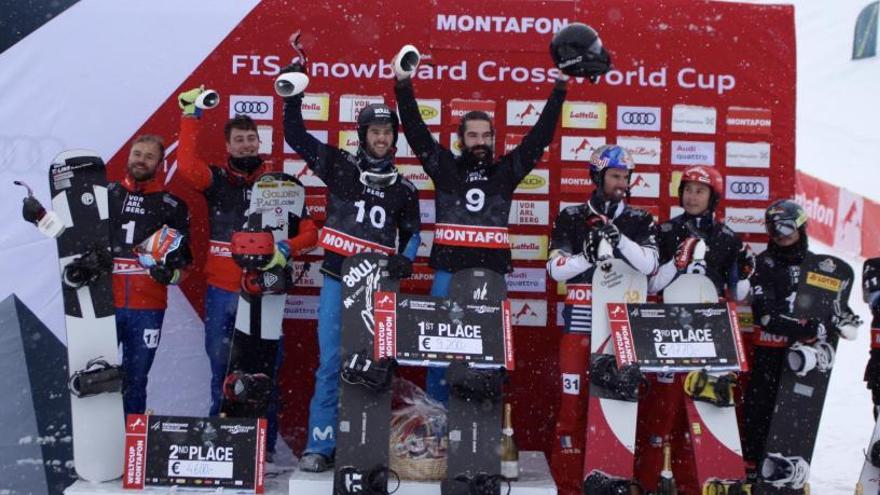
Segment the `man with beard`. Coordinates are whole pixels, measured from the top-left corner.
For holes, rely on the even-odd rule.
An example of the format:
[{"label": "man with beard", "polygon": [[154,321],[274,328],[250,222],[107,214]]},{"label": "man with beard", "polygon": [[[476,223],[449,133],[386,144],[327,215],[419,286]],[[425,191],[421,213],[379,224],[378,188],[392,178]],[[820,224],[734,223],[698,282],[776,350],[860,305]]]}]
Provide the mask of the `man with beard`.
[{"label": "man with beard", "polygon": [[[204,270],[207,280],[207,289],[205,299],[205,348],[211,364],[211,394],[212,402],[209,414],[213,416],[219,412],[222,396],[222,387],[226,374],[243,270],[234,261],[231,254],[231,240],[233,232],[243,229],[253,184],[262,174],[270,171],[259,154],[260,141],[255,123],[249,116],[238,115],[227,121],[224,127],[227,157],[226,163],[209,165],[201,156],[204,150],[199,149],[201,125],[200,116],[201,111],[196,102],[205,89],[200,87],[179,94],[179,104],[183,111],[178,152],[178,174],[193,187],[202,192],[206,200],[210,230],[209,250]],[[314,247],[317,237],[317,229],[311,218],[303,217],[295,228],[290,228],[291,238],[278,243],[275,255],[284,262]],[[274,450],[275,434],[275,391],[270,407],[267,452],[271,454]],[[279,359],[284,346],[279,345]]]},{"label": "man with beard", "polygon": [[417,189],[410,181],[399,175],[394,163],[399,123],[396,113],[385,104],[369,104],[357,116],[359,147],[355,155],[323,143],[307,132],[302,113],[303,92],[308,81],[303,64],[295,63],[282,70],[282,78],[292,78],[296,89],[286,94],[284,106],[284,132],[286,142],[305,160],[310,170],[327,185],[327,217],[321,232],[320,246],[326,251],[322,267],[323,283],[320,295],[318,315],[319,362],[315,377],[315,391],[310,404],[307,446],[299,463],[300,470],[316,472],[326,471],[333,465],[336,442],[335,434],[338,409],[342,296],[341,270],[344,259],[362,252],[381,252],[389,256],[388,271],[392,278],[406,278],[412,274],[412,263],[419,245],[420,214]]},{"label": "man with beard", "polygon": [[604,145],[594,151],[589,159],[590,176],[596,188],[585,204],[568,207],[559,213],[553,225],[547,270],[554,280],[566,283],[567,292],[563,314],[565,325],[559,351],[559,360],[561,392],[556,427],[556,440],[551,451],[551,468],[561,494],[580,493],[583,480],[584,448],[586,417],[589,395],[588,372],[590,360],[592,321],[592,277],[596,266],[600,241],[605,240],[614,248],[614,257],[622,259],[639,272],[649,276],[657,270],[658,258],[653,218],[648,212],[630,207],[625,201],[629,194],[629,183],[634,164],[629,152],[617,145]]},{"label": "man with beard", "polygon": [[[111,251],[113,258],[113,293],[116,310],[117,336],[123,348],[122,365],[125,372],[123,399],[125,414],[140,414],[145,411],[147,378],[159,343],[162,323],[167,302],[167,285],[179,283],[182,271],[192,260],[188,243],[189,231],[188,209],[183,201],[164,190],[164,177],[158,171],[166,150],[161,138],[153,135],[142,135],[135,139],[131,147],[125,176],[122,181],[110,183],[108,187],[111,233]],[[152,236],[161,241],[180,238],[178,247],[166,253],[161,247],[159,258],[139,256],[136,247]]]},{"label": "man with beard", "polygon": [[[453,273],[473,267],[486,268],[505,275],[513,270],[508,232],[509,215],[514,191],[518,185],[532,170],[552,140],[566,94],[569,76],[560,74],[538,120],[519,145],[509,153],[496,159],[494,155],[495,133],[491,117],[483,111],[470,111],[461,118],[458,131],[463,153],[458,157],[435,141],[421,116],[411,80],[415,65],[403,68],[401,62],[413,48],[407,45],[395,58],[394,66],[397,79],[395,91],[405,133],[408,142],[435,185],[436,220],[430,265],[435,271],[431,295],[440,297],[446,296]],[[428,368],[426,390],[431,397],[444,402],[448,401],[448,390],[445,383],[445,368]]]}]

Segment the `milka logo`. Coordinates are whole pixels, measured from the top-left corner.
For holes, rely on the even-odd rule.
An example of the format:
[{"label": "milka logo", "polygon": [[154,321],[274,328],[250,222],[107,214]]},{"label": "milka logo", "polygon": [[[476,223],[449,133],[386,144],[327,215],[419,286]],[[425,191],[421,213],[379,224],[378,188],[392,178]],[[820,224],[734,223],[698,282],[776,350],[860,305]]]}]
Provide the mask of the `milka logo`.
[{"label": "milka logo", "polygon": [[373,263],[368,260],[364,260],[356,266],[351,268],[343,278],[344,283],[349,287],[353,287],[365,277],[374,271],[376,267]]}]

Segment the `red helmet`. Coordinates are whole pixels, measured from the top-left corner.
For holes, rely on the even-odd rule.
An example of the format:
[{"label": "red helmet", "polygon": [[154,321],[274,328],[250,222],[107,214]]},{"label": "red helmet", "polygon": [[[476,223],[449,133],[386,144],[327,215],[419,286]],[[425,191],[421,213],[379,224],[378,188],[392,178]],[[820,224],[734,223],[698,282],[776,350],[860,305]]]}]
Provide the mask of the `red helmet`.
[{"label": "red helmet", "polygon": [[722,175],[714,167],[694,166],[684,171],[681,178],[678,192],[680,205],[683,205],[683,193],[686,182],[696,182],[708,185],[712,191],[710,203],[710,209],[714,209],[723,193],[724,183]]}]

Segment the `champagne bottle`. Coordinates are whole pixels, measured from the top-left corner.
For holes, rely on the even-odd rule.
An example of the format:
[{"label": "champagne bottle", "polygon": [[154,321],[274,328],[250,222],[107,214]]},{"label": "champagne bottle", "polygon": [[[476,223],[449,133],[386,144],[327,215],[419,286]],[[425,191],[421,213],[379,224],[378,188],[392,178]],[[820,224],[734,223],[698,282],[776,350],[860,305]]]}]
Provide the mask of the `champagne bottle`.
[{"label": "champagne bottle", "polygon": [[509,480],[517,480],[519,473],[519,453],[514,440],[513,432],[511,406],[508,402],[504,409],[504,419],[501,442],[501,476]]},{"label": "champagne bottle", "polygon": [[660,477],[657,495],[677,495],[677,489],[671,466],[671,446],[668,441],[663,443],[663,468],[660,473]]}]

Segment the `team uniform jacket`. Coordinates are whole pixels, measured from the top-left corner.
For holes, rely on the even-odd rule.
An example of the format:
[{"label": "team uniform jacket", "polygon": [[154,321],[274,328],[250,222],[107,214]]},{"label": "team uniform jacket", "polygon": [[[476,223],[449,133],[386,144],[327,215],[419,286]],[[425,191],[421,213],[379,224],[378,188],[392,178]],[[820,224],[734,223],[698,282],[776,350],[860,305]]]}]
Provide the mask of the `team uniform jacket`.
[{"label": "team uniform jacket", "polygon": [[728,227],[723,223],[713,221],[712,214],[705,214],[697,217],[684,213],[658,226],[658,242],[660,265],[658,272],[650,280],[649,291],[653,293],[658,292],[671,283],[678,274],[674,262],[675,255],[680,243],[688,237],[699,237],[705,240],[707,246],[706,259],[706,275],[716,287],[719,296],[724,297],[725,284],[735,292],[738,282],[738,269],[736,265],[736,259],[743,244],[740,238]]},{"label": "team uniform jacket", "polygon": [[[561,211],[554,222],[550,246],[551,254],[546,268],[554,280],[565,281],[567,290],[564,313],[566,330],[570,332],[590,332],[592,319],[591,306],[592,293],[591,284],[595,265],[587,260],[583,253],[583,245],[592,222],[596,217],[586,203],[581,205],[571,206]],[[614,212],[611,221],[622,232],[621,240],[613,255],[624,260],[639,272],[650,275],[657,269],[657,248],[653,217],[647,212],[628,206],[620,202]],[[600,202],[595,193],[590,200],[593,204]],[[596,211],[604,211],[604,208],[596,208]]]},{"label": "team uniform jacket", "polygon": [[[207,203],[210,232],[209,250],[205,265],[205,272],[208,284],[228,291],[236,292],[240,290],[242,270],[234,261],[231,255],[231,240],[233,232],[242,230],[246,222],[246,211],[250,204],[251,189],[255,180],[267,170],[265,165],[247,177],[231,172],[228,165],[209,165],[200,158],[197,150],[200,130],[199,120],[190,118],[182,118],[178,154],[178,172],[187,183],[204,194]],[[292,255],[302,254],[315,246],[318,228],[305,212],[302,218],[292,217],[289,226],[290,237],[288,241]]]},{"label": "team uniform jacket", "polygon": [[[785,257],[777,255],[776,248],[772,245],[757,257],[755,271],[751,279],[752,287],[752,306],[756,331],[754,344],[758,346],[784,348],[788,347],[796,341],[816,337],[806,330],[793,315],[793,306],[796,296],[802,264],[806,254],[794,257]],[[830,336],[833,329],[829,321],[823,321]]]},{"label": "team uniform jacket", "polygon": [[321,230],[319,245],[326,251],[321,271],[338,279],[344,259],[360,252],[380,252],[390,255],[403,252],[412,237],[418,234],[420,227],[420,215],[417,189],[411,182],[401,176],[392,184],[383,188],[368,187],[360,182],[360,171],[357,158],[348,152],[322,143],[306,131],[301,111],[302,97],[292,97],[285,100],[284,124],[285,140],[306,162],[309,167],[327,186],[327,211],[325,224]]},{"label": "team uniform jacket", "polygon": [[551,143],[566,93],[565,84],[556,84],[537,122],[516,148],[493,163],[482,166],[470,163],[463,157],[458,157],[435,141],[420,115],[411,82],[407,79],[396,84],[395,88],[400,115],[408,142],[420,160],[425,171],[434,182],[436,193],[436,220],[430,264],[433,268],[452,272],[473,267],[487,268],[500,273],[512,271],[508,224],[513,193],[519,184],[533,169],[547,146]]},{"label": "team uniform jacket", "polygon": [[119,308],[161,310],[167,307],[167,287],[154,280],[138,262],[132,249],[165,225],[178,230],[184,236],[178,253],[169,258],[169,268],[182,269],[192,261],[189,245],[189,218],[187,206],[183,201],[162,189],[162,183],[155,178],[145,183],[137,183],[127,176],[123,181],[110,183],[108,187],[108,202],[110,210],[111,236],[111,251],[113,258],[113,283],[114,305]]}]

